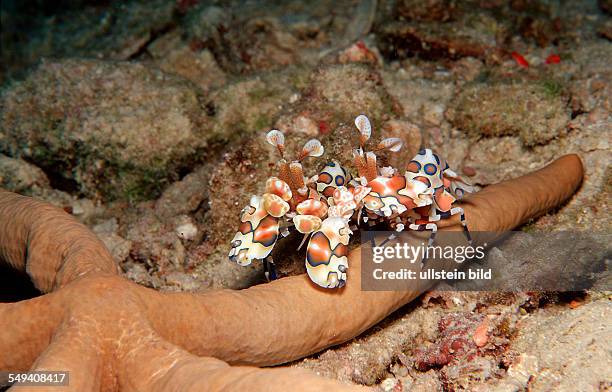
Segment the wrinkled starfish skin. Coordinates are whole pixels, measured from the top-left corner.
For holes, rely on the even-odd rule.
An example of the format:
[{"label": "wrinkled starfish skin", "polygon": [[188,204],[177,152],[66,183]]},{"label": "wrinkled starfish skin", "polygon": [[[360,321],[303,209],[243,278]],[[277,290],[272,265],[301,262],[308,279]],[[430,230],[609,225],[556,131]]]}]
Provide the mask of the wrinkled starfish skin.
[{"label": "wrinkled starfish skin", "polygon": [[[70,372],[70,385],[66,387],[19,387],[19,391],[213,391],[360,390],[364,388],[339,383],[304,370],[292,368],[260,369],[254,366],[279,364],[306,356],[353,338],[420,294],[424,288],[400,292],[367,292],[360,289],[360,251],[350,254],[350,284],[339,290],[325,290],[314,286],[305,275],[290,277],[240,291],[220,290],[200,294],[162,293],[135,284],[119,276],[117,268],[109,253],[91,231],[64,212],[45,203],[0,190],[0,260],[28,273],[36,287],[47,294],[20,302],[0,305],[0,369],[16,371],[35,370],[66,370]],[[535,173],[485,188],[462,202],[471,232],[509,230],[559,205],[572,196],[581,183],[583,172],[581,161],[576,155],[567,155]],[[445,230],[462,230],[458,220],[441,223]]]}]

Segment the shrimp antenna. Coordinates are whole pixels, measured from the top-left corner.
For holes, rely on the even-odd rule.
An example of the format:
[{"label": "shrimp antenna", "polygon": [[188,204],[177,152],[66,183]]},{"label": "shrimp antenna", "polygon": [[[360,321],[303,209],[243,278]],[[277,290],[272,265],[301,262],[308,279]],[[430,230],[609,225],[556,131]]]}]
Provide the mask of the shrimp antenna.
[{"label": "shrimp antenna", "polygon": [[375,152],[378,151],[384,150],[388,150],[392,152],[397,152],[401,149],[403,145],[403,141],[399,138],[394,137],[392,138],[387,138],[381,141],[373,151]]},{"label": "shrimp antenna", "polygon": [[355,125],[360,133],[360,146],[362,150],[365,144],[371,136],[371,124],[367,116],[362,114],[355,118]]},{"label": "shrimp antenna", "polygon": [[324,148],[318,139],[312,139],[307,141],[298,157],[297,161],[300,162],[307,157],[318,157],[322,156],[324,152]]},{"label": "shrimp antenna", "polygon": [[284,135],[281,131],[274,129],[267,132],[266,139],[268,143],[276,147],[279,152],[282,159],[284,159],[285,144],[285,140]]}]

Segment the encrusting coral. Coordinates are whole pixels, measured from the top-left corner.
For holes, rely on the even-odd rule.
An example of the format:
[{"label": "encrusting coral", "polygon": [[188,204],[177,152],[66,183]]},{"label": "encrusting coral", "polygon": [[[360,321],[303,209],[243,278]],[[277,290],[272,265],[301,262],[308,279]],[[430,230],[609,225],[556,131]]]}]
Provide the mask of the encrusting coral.
[{"label": "encrusting coral", "polygon": [[[65,370],[70,372],[70,385],[62,389],[57,387],[36,387],[31,390],[116,391],[275,390],[357,390],[361,387],[345,385],[295,368],[259,369],[255,367],[279,364],[308,355],[353,338],[420,294],[417,290],[405,291],[369,292],[360,290],[360,251],[350,253],[350,284],[339,290],[318,289],[304,275],[285,278],[241,291],[221,290],[198,294],[162,293],[134,284],[119,276],[115,261],[94,234],[61,210],[27,197],[0,190],[0,259],[19,270],[26,271],[38,289],[48,294],[25,301],[0,305],[0,368],[13,371],[36,370]],[[582,181],[583,167],[577,155],[568,155],[531,174],[485,188],[462,202],[471,232],[509,230],[559,205],[572,196]],[[457,218],[443,222],[444,230],[462,230]]]}]

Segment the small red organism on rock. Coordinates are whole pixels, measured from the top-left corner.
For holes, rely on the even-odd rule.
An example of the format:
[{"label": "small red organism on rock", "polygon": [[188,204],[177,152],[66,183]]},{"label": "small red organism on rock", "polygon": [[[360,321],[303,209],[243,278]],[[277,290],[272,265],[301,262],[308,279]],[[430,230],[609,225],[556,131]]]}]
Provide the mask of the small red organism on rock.
[{"label": "small red organism on rock", "polygon": [[362,41],[359,41],[348,47],[339,53],[338,60],[341,63],[368,63],[375,64],[379,62],[377,54],[372,50],[368,48],[366,44]]},{"label": "small red organism on rock", "polygon": [[523,68],[527,68],[529,67],[529,63],[525,58],[524,56],[523,56],[519,53],[515,51],[511,53],[511,55],[515,61],[519,66]]},{"label": "small red organism on rock", "polygon": [[444,366],[456,361],[473,359],[477,355],[478,345],[472,337],[479,326],[483,324],[483,316],[481,315],[467,313],[454,313],[446,316],[441,319],[438,324],[438,329],[440,333],[440,337],[436,343],[425,350],[420,350],[416,352],[415,366],[418,370],[423,371]]},{"label": "small red organism on rock", "polygon": [[561,59],[559,55],[555,54],[552,54],[548,56],[545,61],[546,64],[556,64],[560,63]]},{"label": "small red organism on rock", "polygon": [[322,135],[328,134],[330,131],[330,127],[328,122],[324,120],[320,120],[318,123],[319,133]]},{"label": "small red organism on rock", "polygon": [[478,347],[482,347],[485,346],[488,341],[488,327],[489,323],[487,318],[485,318],[482,322],[476,329],[473,336],[473,340]]}]

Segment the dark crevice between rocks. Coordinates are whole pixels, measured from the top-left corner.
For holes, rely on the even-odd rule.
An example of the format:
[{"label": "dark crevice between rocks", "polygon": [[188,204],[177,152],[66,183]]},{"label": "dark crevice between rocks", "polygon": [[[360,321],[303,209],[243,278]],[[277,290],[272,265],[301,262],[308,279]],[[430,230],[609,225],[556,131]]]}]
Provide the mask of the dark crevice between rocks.
[{"label": "dark crevice between rocks", "polygon": [[32,298],[39,296],[43,293],[36,289],[29,276],[24,272],[16,270],[0,260],[0,303],[15,302]]},{"label": "dark crevice between rocks", "polygon": [[[417,57],[427,61],[434,61],[449,58],[455,60],[464,56],[460,54],[451,52],[449,48],[439,43],[430,42],[426,43],[415,34],[406,31],[403,36],[396,36],[390,35],[383,37],[380,41],[383,55],[387,61],[395,61],[413,57]],[[480,53],[474,51],[474,57],[480,57]]]},{"label": "dark crevice between rocks", "polygon": [[43,171],[47,177],[52,188],[58,190],[74,195],[81,196],[80,188],[76,180],[62,176],[61,174],[47,167],[40,167]]},{"label": "dark crevice between rocks", "polygon": [[[78,183],[74,178],[68,177],[62,173],[72,173],[76,165],[76,160],[73,155],[73,153],[66,148],[53,152],[52,148],[44,143],[39,147],[35,148],[30,156],[20,156],[23,160],[41,169],[47,177],[52,188],[58,190],[68,193],[72,195],[82,196],[81,188]],[[80,144],[76,144],[75,149],[81,148]],[[64,158],[57,158],[62,155]]]},{"label": "dark crevice between rocks", "polygon": [[68,165],[63,162],[43,163],[37,160],[34,160],[23,157],[25,161],[41,169],[48,179],[51,188],[65,192],[66,192],[72,195],[81,195],[80,187],[77,181],[72,178],[68,178],[61,174],[62,173],[71,172],[70,166],[75,167],[69,163]]},{"label": "dark crevice between rocks", "polygon": [[[190,174],[194,171],[192,165],[185,164],[178,167],[177,166],[176,172],[177,178],[178,176],[178,181],[179,181],[183,180],[186,176]],[[168,188],[166,186],[164,189]],[[168,186],[171,185],[170,183]]]},{"label": "dark crevice between rocks", "polygon": [[145,57],[152,58],[151,54],[148,51],[149,46],[160,37],[172,31],[177,27],[177,22],[173,21],[157,29],[150,31],[149,37],[147,41],[142,44],[137,50],[128,57],[128,60],[132,60],[139,59]]},{"label": "dark crevice between rocks", "polygon": [[[5,154],[9,157],[17,159],[21,159],[30,164],[42,170],[49,181],[51,188],[65,192],[74,195],[80,195],[80,188],[76,180],[72,178],[68,178],[60,173],[70,173],[75,165],[71,162],[56,160],[49,161],[45,157],[37,156],[32,157],[15,154],[15,151],[11,151],[10,149],[0,148],[0,153]],[[44,154],[49,154],[47,149]]]},{"label": "dark crevice between rocks", "polygon": [[568,291],[566,292],[559,292],[558,295],[558,302],[561,304],[569,304],[573,302],[574,301],[578,301],[582,302],[588,297],[588,293],[585,291]]},{"label": "dark crevice between rocks", "polygon": [[528,313],[532,313],[538,309],[545,308],[549,308],[556,305],[566,306],[574,302],[584,302],[590,294],[585,290],[578,291],[563,291],[529,292],[530,299],[521,307]]},{"label": "dark crevice between rocks", "polygon": [[571,118],[572,120],[583,114],[589,113],[581,109],[574,109],[576,110],[572,110],[571,114]]},{"label": "dark crevice between rocks", "polygon": [[217,111],[215,104],[213,101],[210,101],[204,104],[204,108],[206,112],[207,115],[211,117],[215,116]]}]

